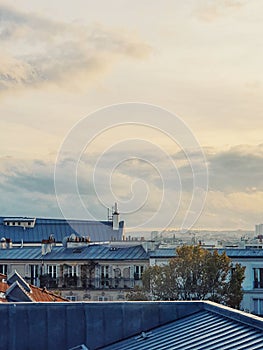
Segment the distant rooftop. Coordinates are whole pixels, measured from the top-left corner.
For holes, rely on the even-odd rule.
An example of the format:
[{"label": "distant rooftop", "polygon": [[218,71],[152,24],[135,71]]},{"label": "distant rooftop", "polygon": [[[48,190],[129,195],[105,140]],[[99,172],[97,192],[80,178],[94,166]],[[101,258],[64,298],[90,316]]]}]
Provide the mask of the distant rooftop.
[{"label": "distant rooftop", "polygon": [[[263,257],[263,249],[251,248],[224,248],[226,249],[219,248],[221,249],[217,249],[219,253],[227,252],[225,253],[231,258],[243,258],[241,257],[248,258]],[[150,257],[153,258],[172,258],[176,256],[176,249],[174,248],[160,248],[150,252]]]},{"label": "distant rooftop", "polygon": [[[45,261],[74,260],[72,261],[91,260],[107,260],[111,261],[118,260],[137,260],[160,259],[168,259],[176,257],[176,249],[156,249],[155,251],[147,250],[142,242],[130,241],[132,242],[126,241],[118,242],[116,241],[111,244],[106,242],[96,243],[89,242],[85,243],[79,242],[72,246],[53,246],[50,252],[43,255],[43,253],[40,246],[29,246],[0,249],[0,260],[3,261],[20,261],[33,260],[37,261],[41,260]],[[231,258],[244,258],[249,259],[263,257],[263,249],[218,249],[219,253],[225,252]]]},{"label": "distant rooftop", "polygon": [[0,238],[3,237],[11,239],[13,243],[21,243],[22,240],[25,243],[39,243],[44,239],[48,239],[51,234],[55,238],[56,242],[62,242],[65,237],[74,234],[78,236],[84,236],[89,237],[90,240],[100,242],[100,241],[121,240],[124,232],[124,221],[119,221],[119,229],[113,230],[113,221],[95,221],[83,220],[42,218],[22,217],[0,217]]}]

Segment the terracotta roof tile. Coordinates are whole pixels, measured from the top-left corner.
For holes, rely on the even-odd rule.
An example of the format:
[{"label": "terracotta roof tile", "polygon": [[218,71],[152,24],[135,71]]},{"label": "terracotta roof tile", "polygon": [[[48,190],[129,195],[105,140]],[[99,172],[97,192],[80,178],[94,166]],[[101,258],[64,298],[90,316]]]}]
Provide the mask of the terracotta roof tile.
[{"label": "terracotta roof tile", "polygon": [[51,301],[58,302],[68,302],[69,300],[49,291],[44,288],[43,289],[32,285],[30,285],[32,292],[32,294],[31,295],[34,300],[34,301],[41,302],[47,302]]},{"label": "terracotta roof tile", "polygon": [[[28,293],[28,295],[34,300],[32,301],[41,302],[69,302],[69,300],[49,291],[44,288],[39,288],[35,286],[30,284],[30,286],[32,293]],[[0,293],[4,293],[5,294],[7,290],[10,286],[5,282],[2,281],[7,279],[6,275],[0,274]],[[8,301],[4,298],[0,298],[0,302],[6,302]]]},{"label": "terracotta roof tile", "polygon": [[0,281],[0,292],[5,293],[8,288],[9,288],[9,285],[5,282]]}]

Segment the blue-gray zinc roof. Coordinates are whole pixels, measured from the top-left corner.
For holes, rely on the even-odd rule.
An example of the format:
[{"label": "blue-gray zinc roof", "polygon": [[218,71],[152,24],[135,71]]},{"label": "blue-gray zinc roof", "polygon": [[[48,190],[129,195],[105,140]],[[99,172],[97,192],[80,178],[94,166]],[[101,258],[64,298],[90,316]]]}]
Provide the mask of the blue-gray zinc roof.
[{"label": "blue-gray zinc roof", "polygon": [[129,247],[119,248],[112,250],[111,246],[107,245],[90,245],[86,247],[73,248],[57,247],[53,247],[51,252],[45,255],[41,255],[41,247],[29,247],[6,249],[0,249],[0,261],[11,260],[41,260],[47,261],[68,260],[72,260],[76,261],[81,260],[147,260],[148,256],[146,252],[142,246],[135,246]]},{"label": "blue-gray zinc roof", "polygon": [[70,248],[58,247],[52,250],[51,253],[47,254],[44,258],[46,260],[87,260],[85,259],[94,260],[144,260],[148,259],[148,255],[142,246],[137,246],[117,248],[113,250],[111,246],[107,245],[88,245],[90,246],[79,248]]},{"label": "blue-gray zinc roof", "polygon": [[174,248],[161,248],[159,249],[154,250],[156,251],[151,251],[150,253],[150,257],[153,258],[172,258],[176,256],[176,249]]},{"label": "blue-gray zinc roof", "polygon": [[2,249],[0,249],[0,261],[7,260],[41,260],[42,255],[41,254],[41,247],[24,247],[22,248]]},{"label": "blue-gray zinc roof", "polygon": [[[55,219],[36,218],[35,227],[11,226],[4,225],[5,220],[11,221],[20,218],[4,217],[0,217],[0,237],[10,238],[14,243],[18,243],[22,241],[26,243],[35,243],[40,242],[44,239],[48,239],[51,234],[52,234],[57,242],[62,242],[65,236],[69,236],[73,233],[78,236],[89,236],[92,241],[98,241],[121,240],[123,235],[124,223],[123,221],[119,222],[119,230],[113,230],[112,222],[108,221],[99,221],[77,220]],[[26,220],[26,218],[21,218],[21,222]]]},{"label": "blue-gray zinc roof", "polygon": [[[218,251],[221,255],[224,251],[230,258],[242,258],[242,257],[246,258],[250,258],[263,257],[263,249],[254,249],[236,248],[234,249],[218,249]],[[154,251],[150,252],[150,257],[153,258],[172,258],[176,256],[176,249],[174,248],[159,248],[161,249],[157,249]]]},{"label": "blue-gray zinc roof", "polygon": [[158,350],[162,349],[177,350],[181,349],[194,350],[208,350],[245,349],[249,350],[254,349],[263,349],[263,334],[261,330],[254,328],[242,323],[223,316],[206,311],[202,311],[192,315],[178,320],[168,324],[137,335],[120,342],[101,348],[105,350]]},{"label": "blue-gray zinc roof", "polygon": [[246,258],[250,258],[263,257],[263,249],[218,249],[218,251],[220,254],[224,252],[231,258],[236,258],[234,257],[242,258],[242,257]]}]

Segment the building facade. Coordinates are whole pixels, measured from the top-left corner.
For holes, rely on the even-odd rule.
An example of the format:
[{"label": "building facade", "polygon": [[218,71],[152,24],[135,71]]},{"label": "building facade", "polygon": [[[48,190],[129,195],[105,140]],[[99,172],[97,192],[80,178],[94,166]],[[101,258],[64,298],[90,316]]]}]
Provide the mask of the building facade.
[{"label": "building facade", "polygon": [[[73,235],[68,237],[64,245],[57,245],[53,239],[44,240],[42,246],[34,246],[12,247],[12,242],[0,241],[0,273],[9,275],[16,270],[30,284],[51,290],[70,300],[105,301],[125,300],[126,294],[137,286],[141,286],[143,273],[148,266],[167,264],[171,258],[176,257],[176,249],[157,249],[153,242],[125,241],[114,241],[107,243],[93,243],[86,239]],[[263,316],[263,249],[220,249],[219,253],[225,251],[232,261],[246,267],[243,285],[244,296],[242,301],[241,308],[248,312]]]},{"label": "building facade", "polygon": [[56,246],[54,242],[48,241],[42,244],[42,247],[2,248],[0,251],[0,272],[8,275],[16,271],[25,278],[27,282],[37,286],[46,288],[60,293],[60,295],[71,300],[86,300],[99,301],[124,300],[126,294],[137,285],[141,285],[141,280],[142,274],[149,264],[148,254],[143,246],[135,242],[114,242],[107,244],[95,244],[74,238],[68,240],[64,246]]}]

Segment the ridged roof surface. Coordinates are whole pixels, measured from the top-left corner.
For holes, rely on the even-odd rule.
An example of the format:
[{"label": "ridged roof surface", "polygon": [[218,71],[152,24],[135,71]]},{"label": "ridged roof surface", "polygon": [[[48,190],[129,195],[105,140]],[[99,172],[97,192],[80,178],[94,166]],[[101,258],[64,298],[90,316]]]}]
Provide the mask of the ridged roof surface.
[{"label": "ridged roof surface", "polygon": [[43,256],[41,252],[41,247],[28,247],[18,248],[4,249],[0,249],[0,260],[37,260],[41,261],[43,260],[47,261],[68,260],[106,260],[144,260],[148,259],[148,255],[144,249],[141,245],[136,246],[113,248],[109,245],[95,244],[93,245],[89,245],[85,247],[65,248],[66,247],[53,247],[51,252]]},{"label": "ridged roof surface", "polygon": [[[69,236],[73,233],[78,236],[89,236],[91,241],[99,241],[120,240],[122,239],[124,224],[123,220],[120,222],[118,230],[113,230],[111,221],[99,221],[77,220],[55,219],[36,218],[35,227],[11,226],[4,225],[4,221],[20,220],[18,217],[0,217],[0,237],[10,238],[13,243],[20,243],[22,240],[26,243],[35,243],[40,242],[44,239],[48,239],[52,234],[57,242],[62,242],[64,237]],[[21,222],[27,219],[21,217]]]},{"label": "ridged roof surface", "polygon": [[100,348],[106,350],[159,350],[163,349],[172,350],[221,350],[232,349],[240,350],[244,349],[248,350],[263,349],[263,332],[256,328],[251,327],[245,324],[217,314],[207,311],[202,311],[197,313],[144,333],[138,335],[112,345]]}]

